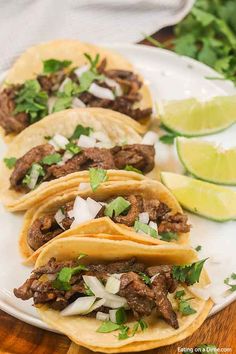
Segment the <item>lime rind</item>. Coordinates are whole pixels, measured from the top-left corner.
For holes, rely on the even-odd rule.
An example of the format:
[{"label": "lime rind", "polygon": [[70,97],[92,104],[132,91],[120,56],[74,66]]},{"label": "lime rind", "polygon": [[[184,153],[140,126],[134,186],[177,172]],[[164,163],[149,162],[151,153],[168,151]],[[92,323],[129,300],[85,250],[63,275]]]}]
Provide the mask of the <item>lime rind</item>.
[{"label": "lime rind", "polygon": [[[179,159],[188,173],[197,178],[204,181],[217,184],[229,186],[236,186],[236,148],[229,149],[220,151],[218,147],[210,142],[202,141],[194,141],[192,139],[176,138],[176,148]],[[206,147],[205,156],[199,156],[199,162],[202,166],[193,166],[193,160],[192,162],[185,156],[184,149],[185,145],[190,145],[192,155],[195,147],[200,146],[204,151],[204,146]],[[215,154],[215,161],[214,165],[212,169],[208,168],[209,164],[209,160],[211,157],[207,152],[207,147],[211,148],[211,152]],[[232,161],[226,156],[230,154],[230,152],[234,155]],[[205,168],[205,173],[202,171],[204,170],[203,165]],[[207,168],[210,172],[206,172]],[[224,177],[221,175],[224,174]],[[209,157],[209,159],[206,158]]]},{"label": "lime rind", "polygon": [[[197,215],[199,215],[212,221],[221,222],[236,220],[236,192],[230,189],[205,182],[181,175],[169,172],[161,172],[161,181],[174,195],[183,208]],[[210,210],[206,210],[208,204]]]},{"label": "lime rind", "polygon": [[176,134],[180,136],[193,137],[209,135],[221,132],[233,125],[236,121],[236,96],[219,96],[221,97],[216,97],[209,101],[205,102],[201,102],[194,98],[176,101],[171,101],[163,106],[163,113],[161,116],[161,121],[164,126]]}]

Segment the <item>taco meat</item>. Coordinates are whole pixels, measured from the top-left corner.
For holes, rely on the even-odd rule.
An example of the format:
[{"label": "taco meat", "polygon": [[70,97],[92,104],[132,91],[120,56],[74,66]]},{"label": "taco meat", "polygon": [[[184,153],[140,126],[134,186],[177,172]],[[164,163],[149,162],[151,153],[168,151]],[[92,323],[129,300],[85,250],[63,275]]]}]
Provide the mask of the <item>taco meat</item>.
[{"label": "taco meat", "polygon": [[14,114],[15,106],[15,102],[14,100],[17,92],[21,89],[22,85],[13,85],[9,87],[0,92],[0,125],[4,129],[6,134],[14,133],[18,133],[25,129],[29,124],[29,119],[28,114],[24,112],[20,113]]},{"label": "taco meat", "polygon": [[[135,223],[138,218],[140,213],[148,213],[150,221],[157,223],[159,234],[171,232],[176,232],[176,234],[189,232],[190,226],[187,222],[187,216],[179,213],[172,215],[170,208],[166,204],[154,199],[146,199],[140,195],[134,195],[124,196],[124,199],[130,203],[129,210],[118,216],[113,215],[111,218],[115,223],[123,224],[130,227],[134,227]],[[58,224],[55,220],[56,214],[45,215],[35,220],[31,225],[28,231],[27,238],[28,245],[34,250],[36,250],[41,246],[48,242],[48,241],[71,227],[74,220],[74,218],[70,216],[70,213],[73,209],[74,201],[71,201],[62,206],[59,210],[63,211],[64,217]],[[105,210],[106,208],[104,204],[96,216],[98,218],[106,216]],[[103,203],[110,203],[115,199],[103,200]]]},{"label": "taco meat", "polygon": [[[57,164],[54,163],[50,165],[43,164],[42,159],[47,156],[54,154],[56,152],[54,147],[50,144],[44,144],[35,147],[28,151],[27,153],[17,160],[16,164],[10,178],[10,184],[12,189],[28,192],[30,190],[23,180],[25,176],[30,170],[34,163],[40,163],[42,166],[44,171],[44,175],[39,182],[48,181],[62,177],[75,172],[87,170],[90,168],[101,168],[106,170],[113,169],[123,169],[128,165],[145,173],[146,173],[152,170],[154,166],[154,160],[155,150],[152,145],[137,144],[129,145],[117,146],[113,148],[100,148],[96,147],[92,148],[84,148],[77,153],[73,155],[66,162]],[[61,150],[56,153],[59,153],[62,160],[65,150]]]},{"label": "taco meat", "polygon": [[[77,271],[69,280],[66,285],[60,283],[60,272],[64,270],[76,269],[79,265],[79,260],[68,261],[64,262],[57,262],[55,258],[51,258],[47,264],[32,271],[32,275],[24,284],[14,291],[15,296],[23,300],[27,300],[33,297],[34,305],[39,306],[45,304],[56,310],[61,310],[65,308],[79,297],[88,295],[88,289],[84,275],[96,278],[105,284],[110,277],[121,275],[116,279],[120,279],[119,290],[116,294],[127,301],[127,311],[137,319],[148,316],[154,311],[157,316],[161,316],[172,328],[177,329],[179,326],[176,314],[168,297],[169,292],[175,292],[178,283],[173,277],[171,265],[161,265],[149,267],[142,263],[137,262],[135,258],[128,260],[107,263],[89,264]],[[90,313],[88,316],[95,316],[98,311],[109,313],[109,306],[103,305]],[[175,283],[175,287],[170,290],[170,282]],[[149,278],[150,274],[154,274],[154,278]]]},{"label": "taco meat", "polygon": [[[82,76],[76,74],[76,68],[60,68],[56,71],[48,74],[40,74],[33,80],[29,80],[21,85],[10,85],[0,93],[0,125],[4,129],[6,134],[20,132],[30,125],[41,119],[50,113],[69,108],[74,108],[78,107],[72,102],[74,98],[78,98],[85,107],[98,107],[111,109],[127,115],[137,121],[149,118],[152,113],[152,108],[141,109],[136,107],[142,98],[140,91],[143,84],[137,75],[131,71],[123,70],[106,70],[107,62],[105,58],[99,65],[91,58],[90,65],[85,73],[88,77],[84,84]],[[16,96],[30,102],[27,109],[21,113],[15,113],[16,104]],[[31,91],[26,95],[21,93],[20,90],[24,90],[26,86],[32,82],[33,81],[39,86],[39,90]],[[31,103],[35,100],[40,104],[37,100],[40,100],[44,95],[45,99],[43,112],[40,112],[40,106],[38,112]],[[109,93],[107,97],[97,93],[97,90],[91,92],[90,88],[93,83],[98,89],[103,88]],[[49,110],[51,97],[57,99],[66,98],[67,103],[56,106],[56,100]],[[72,85],[66,92],[65,87],[69,81]],[[86,82],[92,78],[88,86]],[[30,118],[32,113],[33,120]]]}]

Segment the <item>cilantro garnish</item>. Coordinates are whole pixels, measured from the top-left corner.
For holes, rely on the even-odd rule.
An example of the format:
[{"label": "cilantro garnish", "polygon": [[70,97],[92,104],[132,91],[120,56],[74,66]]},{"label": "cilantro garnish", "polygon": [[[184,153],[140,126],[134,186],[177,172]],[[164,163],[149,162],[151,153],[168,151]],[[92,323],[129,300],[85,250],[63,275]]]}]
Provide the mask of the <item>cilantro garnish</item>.
[{"label": "cilantro garnish", "polygon": [[94,59],[89,55],[91,54],[85,53],[84,54],[85,58],[86,57],[90,64],[90,69],[91,71],[95,71],[97,74],[97,70],[96,68],[99,61],[100,55],[98,54],[97,53]]},{"label": "cilantro garnish", "polygon": [[150,277],[145,274],[146,273],[140,272],[139,274],[142,279],[143,280],[145,284],[150,285],[151,284],[151,280]]},{"label": "cilantro garnish", "polygon": [[72,142],[68,143],[66,146],[66,150],[73,154],[73,155],[77,154],[83,150],[79,147],[79,146]]},{"label": "cilantro garnish", "polygon": [[7,167],[7,168],[12,169],[15,165],[17,161],[17,158],[13,157],[9,157],[11,158],[4,158],[4,162]]},{"label": "cilantro garnish", "polygon": [[231,279],[232,280],[236,280],[236,273],[232,273],[230,277],[229,277],[224,280],[224,283],[230,287],[229,290],[232,292],[236,291],[236,284],[230,284]]},{"label": "cilantro garnish", "polygon": [[72,61],[66,60],[60,61],[62,60],[53,59],[43,60],[43,71],[45,74],[49,74],[54,73],[58,71],[71,65]]},{"label": "cilantro garnish", "polygon": [[70,108],[72,104],[73,97],[71,96],[63,96],[65,97],[60,97],[56,100],[54,105],[53,108],[53,112],[58,112],[62,110]]},{"label": "cilantro garnish", "polygon": [[134,326],[132,332],[132,336],[134,336],[140,327],[141,331],[142,331],[146,330],[148,327],[147,323],[143,320],[141,319],[139,320],[138,320],[136,324]]},{"label": "cilantro garnish", "polygon": [[203,246],[199,245],[194,249],[198,252],[201,251],[202,247]]},{"label": "cilantro garnish", "polygon": [[119,308],[116,312],[116,323],[120,325],[126,322],[127,318],[125,310],[122,306],[121,308]]},{"label": "cilantro garnish", "polygon": [[75,274],[76,274],[83,270],[87,270],[86,266],[82,264],[81,264],[76,267],[72,268],[66,267],[62,268],[58,274],[56,279],[52,282],[53,287],[59,290],[64,290],[66,291],[71,289],[70,281],[72,276]]},{"label": "cilantro garnish", "polygon": [[32,124],[39,120],[43,117],[47,115],[48,109],[47,104],[48,96],[46,92],[41,90],[41,87],[38,81],[36,80],[27,80],[19,91],[16,95],[15,101],[16,105],[14,112],[14,114],[24,112],[30,115],[30,123]]},{"label": "cilantro garnish", "polygon": [[93,131],[93,128],[89,127],[85,127],[79,124],[80,125],[77,125],[70,139],[73,140],[75,140],[79,139],[81,135],[89,136]]},{"label": "cilantro garnish", "polygon": [[165,144],[171,145],[173,144],[175,139],[177,135],[175,134],[166,134],[164,135],[163,135],[160,137],[159,138],[160,141]]},{"label": "cilantro garnish", "polygon": [[97,330],[97,332],[102,333],[109,333],[117,330],[120,329],[120,325],[117,324],[110,321],[104,321],[101,325]]},{"label": "cilantro garnish", "polygon": [[148,225],[143,223],[138,220],[136,220],[134,226],[134,228],[136,232],[141,231],[148,235],[150,235],[152,237],[157,238],[158,236],[158,232],[153,228]]},{"label": "cilantro garnish", "polygon": [[106,181],[108,180],[107,171],[103,169],[97,168],[90,168],[89,170],[89,174],[90,184],[93,191],[96,191],[98,187],[99,187],[101,183]]},{"label": "cilantro garnish", "polygon": [[61,155],[58,153],[53,153],[55,154],[48,155],[44,157],[41,161],[42,163],[46,165],[50,165],[55,164],[61,161],[62,159]]},{"label": "cilantro garnish", "polygon": [[121,325],[119,329],[120,331],[118,337],[119,340],[124,340],[130,337],[128,334],[129,328],[127,325],[122,325],[122,327]]},{"label": "cilantro garnish", "polygon": [[178,234],[174,232],[162,232],[164,233],[159,233],[160,239],[164,241],[169,242],[173,240],[178,240]]},{"label": "cilantro garnish", "polygon": [[207,259],[204,259],[197,262],[195,262],[191,264],[180,266],[173,266],[172,271],[173,277],[178,281],[187,283],[188,285],[192,285],[197,282],[199,282],[200,275],[204,264]]},{"label": "cilantro garnish", "polygon": [[134,172],[141,174],[143,174],[142,171],[130,165],[126,165],[124,169],[124,170]]},{"label": "cilantro garnish", "polygon": [[113,217],[113,215],[117,217],[118,216],[127,210],[130,206],[131,205],[129,201],[128,201],[122,197],[117,197],[108,204],[106,205],[104,213],[106,216]]},{"label": "cilantro garnish", "polygon": [[178,301],[178,309],[181,314],[185,316],[187,316],[193,314],[197,312],[196,310],[192,308],[188,301],[192,299],[192,298],[185,299],[184,297],[186,294],[184,290],[181,290],[176,292],[175,297]]},{"label": "cilantro garnish", "polygon": [[35,187],[38,183],[40,177],[44,177],[45,176],[45,172],[43,168],[40,164],[36,163],[33,163],[27,174],[25,176],[23,180],[22,179],[22,184],[27,185],[30,189],[34,189]]}]

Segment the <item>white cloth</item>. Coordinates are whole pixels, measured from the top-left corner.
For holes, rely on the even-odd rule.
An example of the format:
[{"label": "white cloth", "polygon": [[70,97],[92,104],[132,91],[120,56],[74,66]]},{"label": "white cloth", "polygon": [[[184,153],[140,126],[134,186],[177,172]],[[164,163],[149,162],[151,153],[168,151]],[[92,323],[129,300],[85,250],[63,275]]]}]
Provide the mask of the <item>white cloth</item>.
[{"label": "white cloth", "polygon": [[136,42],[142,39],[144,34],[151,34],[163,27],[177,23],[189,12],[195,0],[6,0],[0,0],[0,46],[1,50],[0,61],[0,70],[7,69],[15,58],[24,50],[31,45],[44,41],[61,38],[69,38],[92,42]]}]

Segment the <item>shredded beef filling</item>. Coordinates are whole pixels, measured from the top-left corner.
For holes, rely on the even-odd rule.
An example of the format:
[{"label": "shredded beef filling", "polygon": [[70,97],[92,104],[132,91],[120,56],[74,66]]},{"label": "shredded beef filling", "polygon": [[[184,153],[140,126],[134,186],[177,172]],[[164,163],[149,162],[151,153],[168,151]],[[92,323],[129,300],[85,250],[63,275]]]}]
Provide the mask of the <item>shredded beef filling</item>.
[{"label": "shredded beef filling", "polygon": [[[171,326],[176,329],[179,327],[177,317],[168,298],[168,293],[175,291],[178,284],[172,277],[172,265],[162,265],[147,267],[142,263],[137,262],[135,258],[123,261],[118,261],[105,264],[92,264],[86,265],[87,270],[84,270],[72,276],[70,280],[70,289],[66,290],[58,290],[55,286],[53,282],[56,278],[58,273],[62,268],[69,267],[74,267],[78,265],[78,261],[57,262],[55,258],[51,258],[46,265],[33,270],[31,277],[21,286],[17,289],[14,289],[15,296],[23,300],[27,300],[33,298],[34,304],[39,306],[47,303],[52,308],[58,310],[62,310],[78,298],[86,295],[86,287],[83,279],[83,275],[96,276],[100,281],[105,282],[111,274],[122,274],[120,278],[120,288],[118,295],[123,297],[127,300],[127,304],[134,317],[138,319],[144,316],[148,316],[155,310],[157,315],[161,315],[164,320]],[[144,282],[140,272],[150,276],[155,276],[152,282],[148,285]],[[88,315],[94,315],[96,311],[108,312],[108,308],[103,306]]]},{"label": "shredded beef filling", "polygon": [[[179,213],[172,215],[170,209],[166,204],[154,199],[146,199],[140,195],[131,195],[123,197],[130,202],[130,207],[127,213],[124,215],[114,216],[110,218],[117,223],[123,224],[130,227],[134,226],[135,222],[138,218],[139,214],[143,212],[148,212],[150,221],[157,222],[159,233],[169,232],[184,233],[190,231],[190,226],[187,222],[187,216]],[[45,215],[35,220],[30,227],[28,232],[27,239],[29,246],[34,250],[36,250],[50,240],[59,234],[70,228],[74,220],[74,218],[69,217],[68,212],[73,209],[74,202],[72,201],[65,204],[62,208],[64,211],[64,218],[59,225],[52,214],[45,216]],[[96,216],[96,218],[104,217],[105,206],[103,207]],[[113,199],[110,199],[104,202],[109,202]]]},{"label": "shredded beef filling", "polygon": [[[75,172],[86,170],[92,167],[106,169],[124,169],[128,164],[146,173],[152,170],[154,166],[154,161],[155,151],[153,146],[150,145],[134,144],[130,145],[117,146],[111,149],[99,148],[85,148],[62,165],[58,165],[54,164],[50,166],[46,165],[43,166],[45,171],[45,176],[41,181],[47,181],[62,177]],[[35,147],[30,150],[24,155],[18,159],[10,179],[11,188],[16,189],[14,190],[28,191],[28,187],[21,182],[31,167],[33,163],[38,163],[46,156],[55,153],[55,150],[53,146],[49,144],[44,144]]]},{"label": "shredded beef filling", "polygon": [[29,124],[29,117],[27,113],[20,113],[14,114],[15,105],[15,101],[14,100],[17,92],[21,89],[22,85],[13,85],[9,87],[0,92],[0,124],[5,131],[6,134],[14,133],[18,133],[25,129]]},{"label": "shredded beef filling", "polygon": [[[123,92],[122,96],[116,96],[114,100],[103,99],[95,96],[88,92],[83,92],[77,96],[89,107],[99,107],[111,109],[127,115],[136,120],[139,121],[150,116],[152,112],[151,108],[142,109],[138,108],[134,108],[134,104],[140,101],[142,97],[139,91],[142,86],[142,84],[137,75],[130,71],[122,70],[106,70],[106,60],[103,60],[97,69],[100,73],[113,80],[114,80],[121,85]],[[27,113],[22,113],[14,114],[15,104],[15,96],[24,85],[12,85],[0,92],[0,124],[5,131],[6,134],[13,133],[18,133],[25,129],[30,123],[29,117]],[[38,75],[37,78],[42,90],[46,92],[49,96],[56,96],[58,90],[63,81],[68,77],[79,85],[79,80],[73,71],[59,70],[58,72],[48,75]],[[109,88],[110,90],[114,89],[103,82],[97,82],[100,86]]]}]

